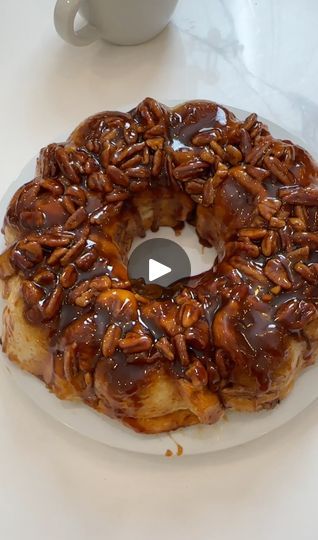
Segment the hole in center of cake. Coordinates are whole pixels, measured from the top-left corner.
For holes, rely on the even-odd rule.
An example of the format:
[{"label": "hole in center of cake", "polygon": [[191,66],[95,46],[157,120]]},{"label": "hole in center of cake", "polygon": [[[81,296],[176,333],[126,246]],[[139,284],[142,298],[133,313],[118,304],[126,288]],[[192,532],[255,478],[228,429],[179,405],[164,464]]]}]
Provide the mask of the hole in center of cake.
[{"label": "hole in center of cake", "polygon": [[203,247],[200,243],[194,227],[186,223],[182,231],[177,234],[171,227],[162,227],[156,232],[149,231],[144,238],[134,238],[128,257],[128,273],[130,279],[143,279],[145,283],[158,285],[166,287],[184,278],[197,275],[207,271],[212,267],[216,254],[214,248]]}]

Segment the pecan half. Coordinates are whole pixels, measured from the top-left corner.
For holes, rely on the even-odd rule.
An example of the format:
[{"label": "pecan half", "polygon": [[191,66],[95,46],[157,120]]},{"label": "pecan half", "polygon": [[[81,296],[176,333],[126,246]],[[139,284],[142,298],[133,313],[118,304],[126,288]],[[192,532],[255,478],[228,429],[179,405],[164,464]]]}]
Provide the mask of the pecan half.
[{"label": "pecan half", "polygon": [[15,269],[11,261],[12,253],[12,248],[9,248],[0,254],[0,279],[4,280],[10,277],[15,274]]},{"label": "pecan half", "polygon": [[93,265],[97,259],[98,258],[98,254],[96,250],[95,249],[91,249],[91,250],[84,253],[78,257],[75,261],[76,266],[82,270],[84,271],[88,271]]},{"label": "pecan half", "polygon": [[69,155],[63,147],[57,147],[55,151],[55,156],[56,160],[62,172],[69,180],[73,184],[80,184],[80,178],[75,169],[72,165]]},{"label": "pecan half", "polygon": [[271,144],[271,142],[270,141],[266,141],[258,145],[254,146],[250,151],[245,157],[245,161],[250,164],[254,166],[258,164],[259,162],[261,163],[266,152],[269,148]]},{"label": "pecan half", "polygon": [[90,215],[90,223],[92,224],[101,225],[108,222],[115,216],[119,213],[122,208],[123,202],[119,201],[116,203],[110,203],[98,209]]},{"label": "pecan half", "polygon": [[243,158],[242,154],[239,149],[234,146],[230,144],[226,146],[225,151],[225,157],[228,162],[232,165],[234,166],[238,164]]},{"label": "pecan half", "polygon": [[105,200],[110,203],[122,202],[123,201],[129,198],[129,194],[127,191],[120,189],[114,189],[113,191],[105,196]]},{"label": "pecan half", "polygon": [[[119,151],[115,152],[112,158],[112,162],[116,165],[125,160],[141,152],[145,146],[145,142],[139,142],[141,143],[136,143],[129,146],[125,147]],[[149,141],[148,140],[147,143],[150,147]]]},{"label": "pecan half", "polygon": [[169,340],[165,337],[163,337],[157,341],[155,345],[158,351],[166,358],[170,361],[174,361],[174,349],[172,345]]},{"label": "pecan half", "polygon": [[237,166],[230,169],[230,175],[234,177],[242,187],[255,196],[260,196],[265,197],[266,193],[265,189],[260,182],[251,177],[248,173],[241,168],[242,167]]},{"label": "pecan half", "polygon": [[180,317],[181,323],[184,328],[188,328],[192,326],[198,321],[201,316],[201,310],[200,306],[192,302],[190,303],[185,303],[181,306],[180,313]]},{"label": "pecan half", "polygon": [[277,217],[273,216],[272,218],[271,216],[269,223],[270,227],[280,229],[285,227],[286,225],[286,223],[284,219],[281,219]]},{"label": "pecan half", "polygon": [[174,338],[175,347],[179,357],[182,365],[184,366],[188,366],[190,362],[185,336],[182,334],[177,334]]},{"label": "pecan half", "polygon": [[102,192],[109,193],[112,191],[113,187],[111,180],[109,179],[107,175],[101,172],[93,172],[89,177],[87,181],[88,186],[90,190]]},{"label": "pecan half", "polygon": [[117,289],[107,289],[100,292],[96,300],[96,304],[100,307],[108,309],[114,319],[130,321],[135,319],[137,312],[137,304],[136,299],[133,293],[129,291],[124,289]]},{"label": "pecan half", "polygon": [[76,281],[78,276],[77,271],[74,265],[70,264],[71,265],[66,266],[63,271],[60,277],[60,281],[61,285],[65,288],[69,288],[73,286],[74,285]]},{"label": "pecan half", "polygon": [[78,186],[74,185],[73,185],[66,188],[65,193],[77,206],[84,206],[86,202],[86,194],[84,190]]},{"label": "pecan half", "polygon": [[49,257],[47,261],[49,265],[53,266],[58,263],[58,262],[67,252],[68,251],[67,248],[63,247],[58,247],[56,248],[55,248],[51,255]]},{"label": "pecan half", "polygon": [[174,178],[180,181],[185,181],[189,179],[197,177],[202,172],[210,165],[203,161],[199,161],[194,161],[184,165],[179,165],[173,169],[173,174]]},{"label": "pecan half", "polygon": [[73,230],[77,228],[81,225],[83,224],[83,222],[87,220],[87,215],[86,211],[83,207],[79,207],[67,220],[64,226],[65,230]]},{"label": "pecan half", "polygon": [[302,262],[297,262],[294,266],[295,271],[299,274],[307,281],[312,284],[314,284],[318,282],[317,276],[315,271],[308,266]]},{"label": "pecan half", "polygon": [[238,256],[233,256],[230,260],[230,264],[244,274],[253,280],[255,280],[264,284],[268,283],[266,276],[262,272],[258,267],[251,262],[249,262],[243,258]]},{"label": "pecan half", "polygon": [[162,150],[158,149],[155,152],[153,160],[152,173],[153,176],[159,176],[160,173],[162,168],[163,162],[163,154]]},{"label": "pecan half", "polygon": [[161,123],[158,124],[148,129],[144,132],[144,138],[146,139],[155,137],[159,136],[163,136],[165,133],[165,128],[163,124]]},{"label": "pecan half", "polygon": [[213,137],[213,132],[209,131],[211,132],[200,132],[193,136],[191,141],[193,146],[204,146],[208,144],[209,144]]},{"label": "pecan half", "polygon": [[43,269],[36,273],[37,274],[33,277],[33,281],[38,284],[41,285],[47,286],[48,285],[55,285],[55,281],[56,279],[55,274],[51,271]]},{"label": "pecan half", "polygon": [[251,151],[252,146],[251,142],[251,138],[247,130],[243,128],[240,131],[240,148],[242,152],[242,154],[246,157]]},{"label": "pecan half", "polygon": [[30,241],[35,241],[42,245],[46,247],[59,247],[68,246],[74,239],[74,234],[70,232],[69,233],[65,231],[66,232],[54,232],[46,233],[42,235],[38,236],[33,235],[28,237]]},{"label": "pecan half", "polygon": [[121,168],[124,172],[127,169],[136,167],[136,166],[140,165],[143,161],[143,155],[138,155],[138,154],[123,162],[121,166]]},{"label": "pecan half", "polygon": [[40,263],[43,259],[43,251],[41,245],[37,242],[32,241],[28,242],[20,242],[17,247],[18,247],[19,251],[23,253],[25,256],[31,263],[36,264]]},{"label": "pecan half", "polygon": [[155,151],[159,149],[162,150],[164,145],[164,138],[159,136],[157,137],[151,138],[147,138],[146,141],[147,146],[148,146],[153,150]]},{"label": "pecan half", "polygon": [[264,198],[258,205],[258,210],[261,216],[268,221],[272,218],[271,217],[275,215],[280,208],[282,203],[278,199],[268,198]]},{"label": "pecan half", "polygon": [[273,156],[266,156],[264,159],[264,163],[266,166],[270,171],[282,184],[286,185],[290,185],[293,181],[292,175],[289,172],[284,165],[277,157]]},{"label": "pecan half", "polygon": [[307,211],[305,207],[300,205],[296,205],[295,208],[295,216],[302,220],[303,224],[307,224],[308,220],[308,215]]},{"label": "pecan half", "polygon": [[303,187],[299,186],[289,187],[279,189],[279,194],[282,199],[284,203],[291,204],[298,204],[308,206],[318,206],[318,187],[314,186]]},{"label": "pecan half", "polygon": [[[205,183],[203,189],[203,197],[202,204],[207,207],[209,206],[213,203],[215,196],[216,192],[213,180],[214,180],[214,177],[210,177]],[[188,182],[187,187],[188,185],[191,182]]]},{"label": "pecan half", "polygon": [[130,168],[125,171],[125,172],[129,178],[147,178],[150,176],[150,172],[148,168],[143,166],[139,166],[131,168]]},{"label": "pecan half", "polygon": [[306,260],[309,256],[310,251],[309,246],[305,246],[300,248],[299,248],[289,252],[287,255],[288,259],[293,260],[291,261],[295,262],[303,260]]},{"label": "pecan half", "polygon": [[36,229],[41,227],[44,223],[44,216],[42,212],[40,211],[35,210],[31,211],[22,211],[20,215],[20,222],[23,227],[29,229]]},{"label": "pecan half", "polygon": [[200,350],[204,350],[208,347],[210,339],[209,331],[209,327],[207,322],[203,320],[199,320],[195,326],[186,329],[185,334],[185,338],[188,343],[192,346]]},{"label": "pecan half", "polygon": [[127,174],[122,171],[117,167],[114,165],[109,165],[107,168],[107,174],[112,183],[125,187],[129,185],[129,179],[127,175]]},{"label": "pecan half", "polygon": [[250,131],[254,126],[257,121],[257,117],[256,113],[251,113],[245,120],[243,124],[243,129]]},{"label": "pecan half", "polygon": [[80,307],[85,307],[89,305],[92,301],[94,296],[94,291],[93,291],[90,289],[88,289],[80,295],[75,298],[75,304]]},{"label": "pecan half", "polygon": [[219,156],[222,161],[225,161],[226,159],[226,152],[218,142],[214,140],[211,140],[210,145],[213,150],[217,156]]},{"label": "pecan half", "polygon": [[126,353],[134,353],[145,352],[149,350],[152,346],[152,340],[150,336],[146,335],[140,335],[136,333],[132,332],[128,332],[125,337],[119,340],[119,347]]},{"label": "pecan half", "polygon": [[76,298],[80,296],[90,288],[90,284],[89,280],[86,280],[81,282],[69,292],[68,297],[69,302],[71,303],[75,303],[76,299]]},{"label": "pecan half", "polygon": [[185,186],[185,190],[188,194],[193,195],[198,195],[202,194],[204,187],[205,182],[203,179],[197,178],[196,179],[186,182]]},{"label": "pecan half", "polygon": [[44,295],[43,290],[39,287],[30,281],[24,281],[22,285],[22,291],[23,297],[25,301],[29,306],[33,306],[41,301]]},{"label": "pecan half", "polygon": [[76,358],[77,346],[77,344],[73,342],[74,343],[68,344],[65,346],[63,359],[64,361],[64,370],[65,378],[69,381],[71,382],[78,373],[78,366]]},{"label": "pecan half", "polygon": [[133,144],[137,142],[138,138],[138,134],[135,128],[137,127],[132,124],[128,125],[125,125],[124,130],[124,137],[126,144]]},{"label": "pecan half", "polygon": [[62,204],[65,209],[69,214],[73,214],[76,210],[76,206],[73,200],[68,196],[64,196],[62,202]]},{"label": "pecan half", "polygon": [[251,176],[257,180],[259,180],[261,182],[263,181],[270,176],[270,172],[268,170],[258,167],[256,167],[252,165],[247,165],[246,168],[247,173]]},{"label": "pecan half", "polygon": [[317,310],[313,303],[302,300],[297,299],[286,302],[280,306],[277,312],[276,316],[276,320],[288,328],[292,330],[299,330],[304,328],[306,325],[317,317]]},{"label": "pecan half", "polygon": [[39,182],[39,186],[44,190],[51,192],[55,197],[57,197],[63,194],[64,189],[62,184],[57,180],[50,178],[42,178]]},{"label": "pecan half", "polygon": [[275,284],[280,286],[284,289],[290,289],[292,285],[288,277],[287,271],[280,260],[273,258],[268,261],[264,268],[264,274]]},{"label": "pecan half", "polygon": [[101,147],[100,148],[100,143],[96,140],[88,140],[86,143],[86,147],[88,151],[97,154],[99,154]]},{"label": "pecan half", "polygon": [[68,250],[65,254],[61,259],[61,265],[66,266],[75,260],[82,251],[84,248],[86,244],[86,239],[84,238],[80,238],[72,247],[68,249]]},{"label": "pecan half", "polygon": [[267,229],[259,228],[244,228],[239,231],[239,236],[244,238],[248,238],[251,240],[255,240],[262,239],[267,233]]},{"label": "pecan half", "polygon": [[159,102],[152,98],[148,97],[143,100],[143,102],[139,107],[140,115],[147,119],[147,123],[154,124],[161,120],[164,114],[164,111],[162,107]]},{"label": "pecan half", "polygon": [[121,335],[121,328],[115,324],[111,324],[107,329],[104,336],[102,343],[102,350],[103,356],[107,357],[111,357],[115,351],[118,345],[119,340]]},{"label": "pecan half", "polygon": [[292,217],[288,219],[288,222],[295,231],[305,231],[306,229],[306,225],[300,218],[294,217]]},{"label": "pecan half", "polygon": [[62,303],[63,297],[63,288],[61,285],[57,285],[56,289],[54,290],[52,294],[44,305],[43,308],[43,316],[45,320],[49,320],[55,317],[59,311],[60,308]]},{"label": "pecan half", "polygon": [[174,305],[174,308],[172,309],[167,313],[163,315],[160,319],[160,324],[165,331],[170,335],[168,336],[173,336],[180,332],[181,331],[181,327],[178,321],[177,320],[177,314],[178,312]]},{"label": "pecan half", "polygon": [[188,368],[186,372],[186,376],[196,388],[198,388],[206,386],[208,382],[208,374],[206,369],[200,360],[195,360],[192,365]]},{"label": "pecan half", "polygon": [[93,278],[90,282],[90,287],[95,290],[98,291],[102,291],[111,287],[111,279],[107,276],[100,276]]},{"label": "pecan half", "polygon": [[303,245],[308,245],[309,247],[316,248],[318,247],[318,233],[310,232],[297,232],[293,234],[293,241],[298,244]]},{"label": "pecan half", "polygon": [[225,249],[227,256],[230,256],[235,254],[236,253],[245,253],[251,257],[253,258],[257,258],[258,257],[260,252],[259,247],[251,242],[245,241],[233,241],[231,242],[227,242],[225,245]]},{"label": "pecan half", "polygon": [[214,164],[216,160],[215,159],[215,154],[210,150],[206,148],[204,148],[200,153],[200,159],[210,164]]}]

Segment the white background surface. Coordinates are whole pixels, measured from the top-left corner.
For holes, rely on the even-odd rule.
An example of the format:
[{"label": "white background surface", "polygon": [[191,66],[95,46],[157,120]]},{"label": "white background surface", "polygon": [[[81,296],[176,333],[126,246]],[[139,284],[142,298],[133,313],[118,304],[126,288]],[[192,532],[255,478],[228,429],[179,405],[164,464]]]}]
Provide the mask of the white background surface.
[{"label": "white background surface", "polygon": [[[226,452],[195,457],[169,459],[131,455],[93,443],[63,428],[37,409],[1,373],[0,382],[0,538],[6,540],[71,539],[151,540],[233,539],[238,540],[289,539],[316,540],[318,536],[317,498],[318,484],[318,403],[312,406],[286,426],[253,443]],[[134,48],[124,48],[98,43],[84,49],[77,49],[65,44],[55,35],[52,25],[53,0],[4,1],[0,0],[0,105],[1,109],[0,146],[1,172],[0,195],[17,175],[26,161],[58,133],[71,128],[85,116],[102,108],[115,108],[122,103],[138,101],[148,94],[158,98],[209,98],[250,110],[255,110],[304,138],[308,147],[315,148],[318,142],[318,5],[315,0],[223,0],[181,0],[170,27],[153,41]]]}]

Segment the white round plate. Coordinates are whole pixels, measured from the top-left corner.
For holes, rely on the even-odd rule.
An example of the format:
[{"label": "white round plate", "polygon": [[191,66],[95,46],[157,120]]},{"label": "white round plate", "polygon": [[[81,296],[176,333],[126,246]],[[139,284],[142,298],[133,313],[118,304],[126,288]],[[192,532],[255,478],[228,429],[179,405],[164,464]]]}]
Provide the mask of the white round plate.
[{"label": "white round plate", "polygon": [[[177,445],[181,446],[185,455],[204,453],[233,447],[255,439],[281,426],[301,412],[318,397],[318,365],[307,368],[298,380],[291,394],[273,410],[254,413],[242,413],[228,412],[225,419],[212,426],[195,426],[179,430],[172,434],[152,435],[138,434],[123,426],[117,421],[107,418],[82,404],[63,401],[58,399],[46,389],[45,385],[10,362],[1,352],[3,373],[9,372],[16,383],[38,406],[60,422],[83,435],[113,447],[141,453],[164,455],[167,450],[177,453]],[[192,265],[192,274],[204,271],[212,264],[214,250],[206,249],[202,252],[202,248],[191,231],[191,227],[187,227],[179,238],[182,246],[189,254]],[[16,181],[11,185],[0,203],[0,218],[2,219],[9,201],[17,189],[27,181],[33,178],[36,159],[34,158],[25,167]],[[275,137],[293,140],[301,144],[296,138],[274,123],[263,119]],[[174,239],[174,233],[165,227],[157,233],[147,235],[147,239],[153,236]],[[245,118],[249,112],[229,107],[241,119]],[[179,102],[171,101],[167,105],[174,106]],[[5,246],[1,237],[0,250]],[[120,110],[128,110],[133,107],[121,107]],[[65,134],[56,140],[65,140]]]}]

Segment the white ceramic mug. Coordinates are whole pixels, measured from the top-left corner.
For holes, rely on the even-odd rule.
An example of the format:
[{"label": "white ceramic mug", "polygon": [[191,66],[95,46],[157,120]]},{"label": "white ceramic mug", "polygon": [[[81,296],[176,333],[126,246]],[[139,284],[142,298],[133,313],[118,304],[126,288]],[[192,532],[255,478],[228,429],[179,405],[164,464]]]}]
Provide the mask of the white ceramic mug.
[{"label": "white ceramic mug", "polygon": [[[57,32],[66,42],[79,46],[87,45],[101,38],[116,44],[125,45],[134,45],[149,40],[159,33],[167,25],[176,6],[178,0],[83,0],[57,0],[54,13],[54,21]],[[74,28],[74,21],[79,10],[88,23],[77,32]]]}]

